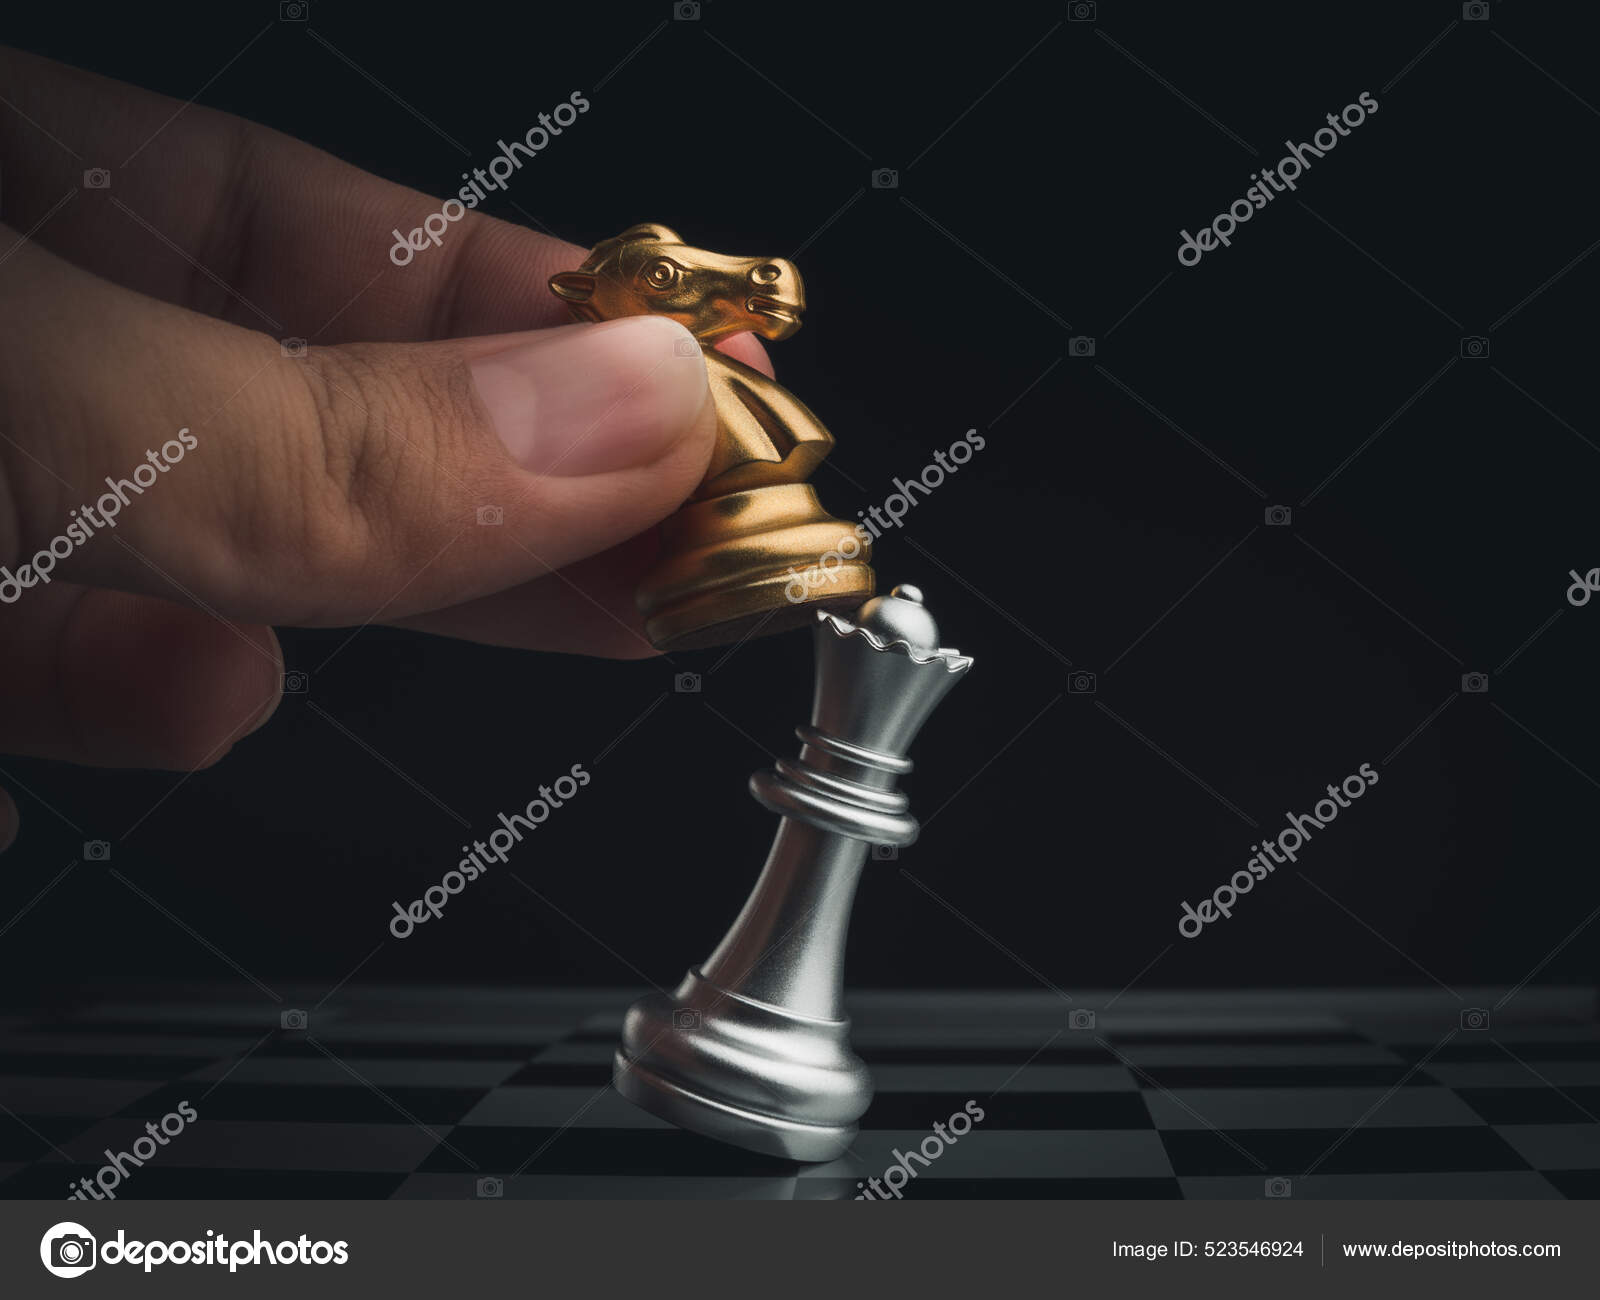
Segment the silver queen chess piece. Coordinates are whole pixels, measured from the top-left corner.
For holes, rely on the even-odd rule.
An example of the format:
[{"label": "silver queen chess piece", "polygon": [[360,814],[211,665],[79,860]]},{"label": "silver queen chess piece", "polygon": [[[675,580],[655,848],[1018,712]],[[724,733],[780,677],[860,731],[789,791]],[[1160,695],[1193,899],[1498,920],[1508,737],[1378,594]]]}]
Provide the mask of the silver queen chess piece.
[{"label": "silver queen chess piece", "polygon": [[869,599],[848,618],[821,611],[815,614],[816,679],[811,724],[799,728],[800,756],[750,778],[752,796],[782,818],[765,865],[744,908],[710,958],[688,973],[673,993],[647,995],[628,1010],[612,1072],[617,1091],[646,1110],[686,1129],[754,1151],[801,1161],[830,1161],[846,1150],[874,1093],[870,1073],[851,1047],[843,999],[843,958],[851,908],[870,845],[911,845],[920,828],[896,782],[913,767],[904,752],[940,701],[971,667],[973,659],[939,645],[939,631],[917,588],[901,584],[888,595]]}]

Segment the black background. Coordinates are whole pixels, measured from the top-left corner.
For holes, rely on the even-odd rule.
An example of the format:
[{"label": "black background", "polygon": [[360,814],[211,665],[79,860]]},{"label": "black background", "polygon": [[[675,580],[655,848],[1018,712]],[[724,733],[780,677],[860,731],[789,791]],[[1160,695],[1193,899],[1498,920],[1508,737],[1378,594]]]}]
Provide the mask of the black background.
[{"label": "black background", "polygon": [[[1600,608],[1567,606],[1568,569],[1600,565],[1594,514],[1600,452],[1592,374],[1600,88],[1578,6],[1496,4],[1488,21],[1464,20],[1462,5],[1100,4],[1095,21],[1068,21],[1070,6],[745,5],[706,0],[698,20],[674,20],[672,4],[359,6],[311,0],[309,23],[277,22],[276,4],[11,7],[8,39],[22,47],[293,133],[374,172],[438,196],[576,89],[593,108],[487,209],[586,244],[648,219],[712,250],[796,256],[811,302],[804,330],[772,351],[779,376],[832,427],[839,445],[814,482],[836,515],[876,505],[972,427],[988,444],[878,545],[879,580],[921,584],[946,636],[978,662],[923,733],[908,787],[926,832],[898,861],[873,863],[857,904],[849,964],[853,985],[1259,986],[1593,981],[1595,925],[1558,949],[1600,904],[1592,832],[1600,806],[1592,672]],[[721,936],[760,864],[774,821],[743,792],[748,773],[791,751],[812,687],[805,634],[633,664],[518,653],[370,628],[282,634],[289,664],[310,686],[218,767],[187,778],[4,760],[25,824],[0,878],[1,944],[7,990],[45,995],[91,977],[305,978],[615,984],[672,980]],[[468,823],[477,838],[577,761],[595,780],[492,872],[404,943],[388,937],[388,915],[455,865]],[[1253,843],[1367,761],[1382,773],[1370,794],[1194,942],[1177,937],[1178,911],[1245,865]],[[1250,176],[1366,90],[1380,110],[1198,268],[1177,265],[1177,243],[1245,192]],[[1096,694],[1068,692],[1073,669],[1098,674]],[[1489,357],[1463,359],[1465,335],[1487,336]],[[673,692],[682,671],[704,674],[700,695]],[[84,861],[83,841],[104,838],[111,862]],[[1460,692],[1468,671],[1490,674],[1487,694]],[[878,167],[898,170],[897,189],[870,186]],[[470,149],[468,161],[404,104]],[[375,271],[392,237],[370,232]]]}]

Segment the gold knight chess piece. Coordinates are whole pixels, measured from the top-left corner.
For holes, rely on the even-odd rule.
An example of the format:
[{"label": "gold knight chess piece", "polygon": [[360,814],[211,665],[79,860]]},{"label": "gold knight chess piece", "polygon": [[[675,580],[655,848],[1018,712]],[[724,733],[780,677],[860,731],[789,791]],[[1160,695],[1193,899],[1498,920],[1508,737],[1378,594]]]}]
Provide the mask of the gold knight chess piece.
[{"label": "gold knight chess piece", "polygon": [[849,611],[875,592],[866,531],[827,514],[807,480],[832,447],[834,438],[808,408],[774,380],[714,349],[716,342],[746,330],[774,342],[797,332],[806,300],[800,274],[788,260],[723,256],[684,244],[677,233],[664,226],[642,223],[596,245],[579,270],[552,275],[548,285],[578,320],[595,321],[644,314],[663,314],[685,326],[702,348],[717,418],[716,442],[706,475],[688,501],[661,525],[662,552],[656,565],[641,581],[635,596],[650,640],[661,651],[721,644],[813,623],[816,610]]}]

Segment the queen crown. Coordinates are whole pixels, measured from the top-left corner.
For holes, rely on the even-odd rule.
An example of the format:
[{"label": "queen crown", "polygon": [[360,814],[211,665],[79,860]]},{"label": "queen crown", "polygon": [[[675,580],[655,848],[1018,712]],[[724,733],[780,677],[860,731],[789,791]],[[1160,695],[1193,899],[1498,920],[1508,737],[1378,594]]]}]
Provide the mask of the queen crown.
[{"label": "queen crown", "polygon": [[973,659],[938,645],[939,631],[917,588],[903,583],[886,596],[869,599],[849,619],[825,612],[817,612],[815,690],[811,723],[796,730],[804,745],[798,760],[780,760],[772,772],[759,773],[751,779],[751,794],[772,811],[799,819],[826,830],[875,843],[905,845],[914,842],[919,829],[906,797],[894,786],[913,767],[905,752],[936,706],[972,665]]}]

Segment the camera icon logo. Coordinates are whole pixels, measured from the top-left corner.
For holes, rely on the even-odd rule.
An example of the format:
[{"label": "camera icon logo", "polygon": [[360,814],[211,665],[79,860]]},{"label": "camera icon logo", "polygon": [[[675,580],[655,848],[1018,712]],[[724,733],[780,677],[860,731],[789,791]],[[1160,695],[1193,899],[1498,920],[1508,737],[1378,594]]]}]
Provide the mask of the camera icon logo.
[{"label": "camera icon logo", "polygon": [[1074,1030],[1093,1030],[1096,1025],[1096,1014],[1093,1010],[1083,1009],[1075,1009],[1070,1012],[1068,1018],[1068,1028]]},{"label": "camera icon logo", "polygon": [[674,21],[699,21],[701,17],[701,5],[695,0],[677,0],[672,9]]},{"label": "camera icon logo", "polygon": [[1090,695],[1095,694],[1097,689],[1097,675],[1091,672],[1083,671],[1077,671],[1070,674],[1068,679],[1067,688],[1069,694]]},{"label": "camera icon logo", "polygon": [[674,690],[678,693],[700,693],[702,689],[702,679],[701,674],[686,672],[677,674],[674,678]]},{"label": "camera icon logo", "polygon": [[871,859],[878,861],[893,861],[898,859],[898,846],[891,844],[872,844],[871,849]]},{"label": "camera icon logo", "polygon": [[1067,17],[1069,22],[1096,22],[1098,5],[1092,0],[1072,0],[1068,7],[1068,13]]},{"label": "camera icon logo", "polygon": [[111,847],[108,841],[101,840],[85,841],[83,852],[85,861],[108,861],[111,855]]},{"label": "camera icon logo", "polygon": [[895,189],[899,188],[898,171],[890,168],[879,168],[872,171],[871,176],[871,186],[875,189]]},{"label": "camera icon logo", "polygon": [[1265,1180],[1265,1196],[1270,1199],[1285,1199],[1292,1197],[1292,1184],[1290,1179],[1282,1177],[1273,1177]]},{"label": "camera icon logo", "polygon": [[108,168],[90,168],[83,171],[83,187],[87,189],[109,189],[111,185],[111,174]]},{"label": "camera icon logo", "polygon": [[308,1015],[306,1011],[298,1009],[284,1010],[280,1015],[280,1025],[282,1029],[304,1031],[308,1026]]},{"label": "camera icon logo", "polygon": [[1460,1014],[1460,1028],[1464,1031],[1487,1031],[1490,1027],[1490,1010],[1482,1008],[1468,1008],[1462,1010]]},{"label": "camera icon logo", "polygon": [[1264,521],[1267,526],[1288,526],[1292,521],[1292,511],[1290,507],[1278,505],[1266,507],[1264,514]]},{"label": "camera icon logo", "polygon": [[1464,336],[1460,342],[1460,356],[1464,359],[1487,359],[1490,354],[1490,342],[1485,336]]},{"label": "camera icon logo", "polygon": [[680,1031],[694,1032],[702,1029],[702,1013],[696,1009],[680,1008],[673,1011],[673,1029]]},{"label": "camera icon logo", "polygon": [[40,1255],[44,1267],[54,1276],[66,1278],[78,1277],[94,1268],[97,1261],[97,1241],[81,1224],[64,1221],[55,1225],[46,1231],[41,1240]]},{"label": "camera icon logo", "polygon": [[1074,336],[1068,339],[1068,356],[1076,358],[1092,357],[1096,356],[1096,338],[1087,336]]},{"label": "camera icon logo", "polygon": [[1462,16],[1464,21],[1488,21],[1490,17],[1490,6],[1487,0],[1464,0],[1462,8]]},{"label": "camera icon logo", "polygon": [[1489,688],[1489,679],[1487,674],[1480,672],[1468,672],[1461,677],[1461,690],[1465,693],[1487,693]]},{"label": "camera icon logo", "polygon": [[308,349],[307,339],[295,336],[291,336],[280,340],[280,348],[283,358],[300,360],[306,357]]},{"label": "camera icon logo", "polygon": [[285,694],[307,694],[309,687],[309,675],[302,671],[287,671],[284,676],[284,684],[283,689]]},{"label": "camera icon logo", "polygon": [[503,525],[504,516],[502,507],[493,505],[487,505],[476,508],[476,523],[481,526],[498,526]]},{"label": "camera icon logo", "polygon": [[482,1199],[499,1199],[503,1197],[504,1187],[502,1178],[491,1176],[486,1176],[476,1179],[475,1193],[476,1197]]},{"label": "camera icon logo", "polygon": [[678,339],[674,345],[675,356],[684,357],[700,356],[702,352],[700,345],[692,338]]},{"label": "camera icon logo", "polygon": [[304,22],[309,20],[309,8],[307,0],[280,0],[279,9],[279,20],[287,22]]}]

